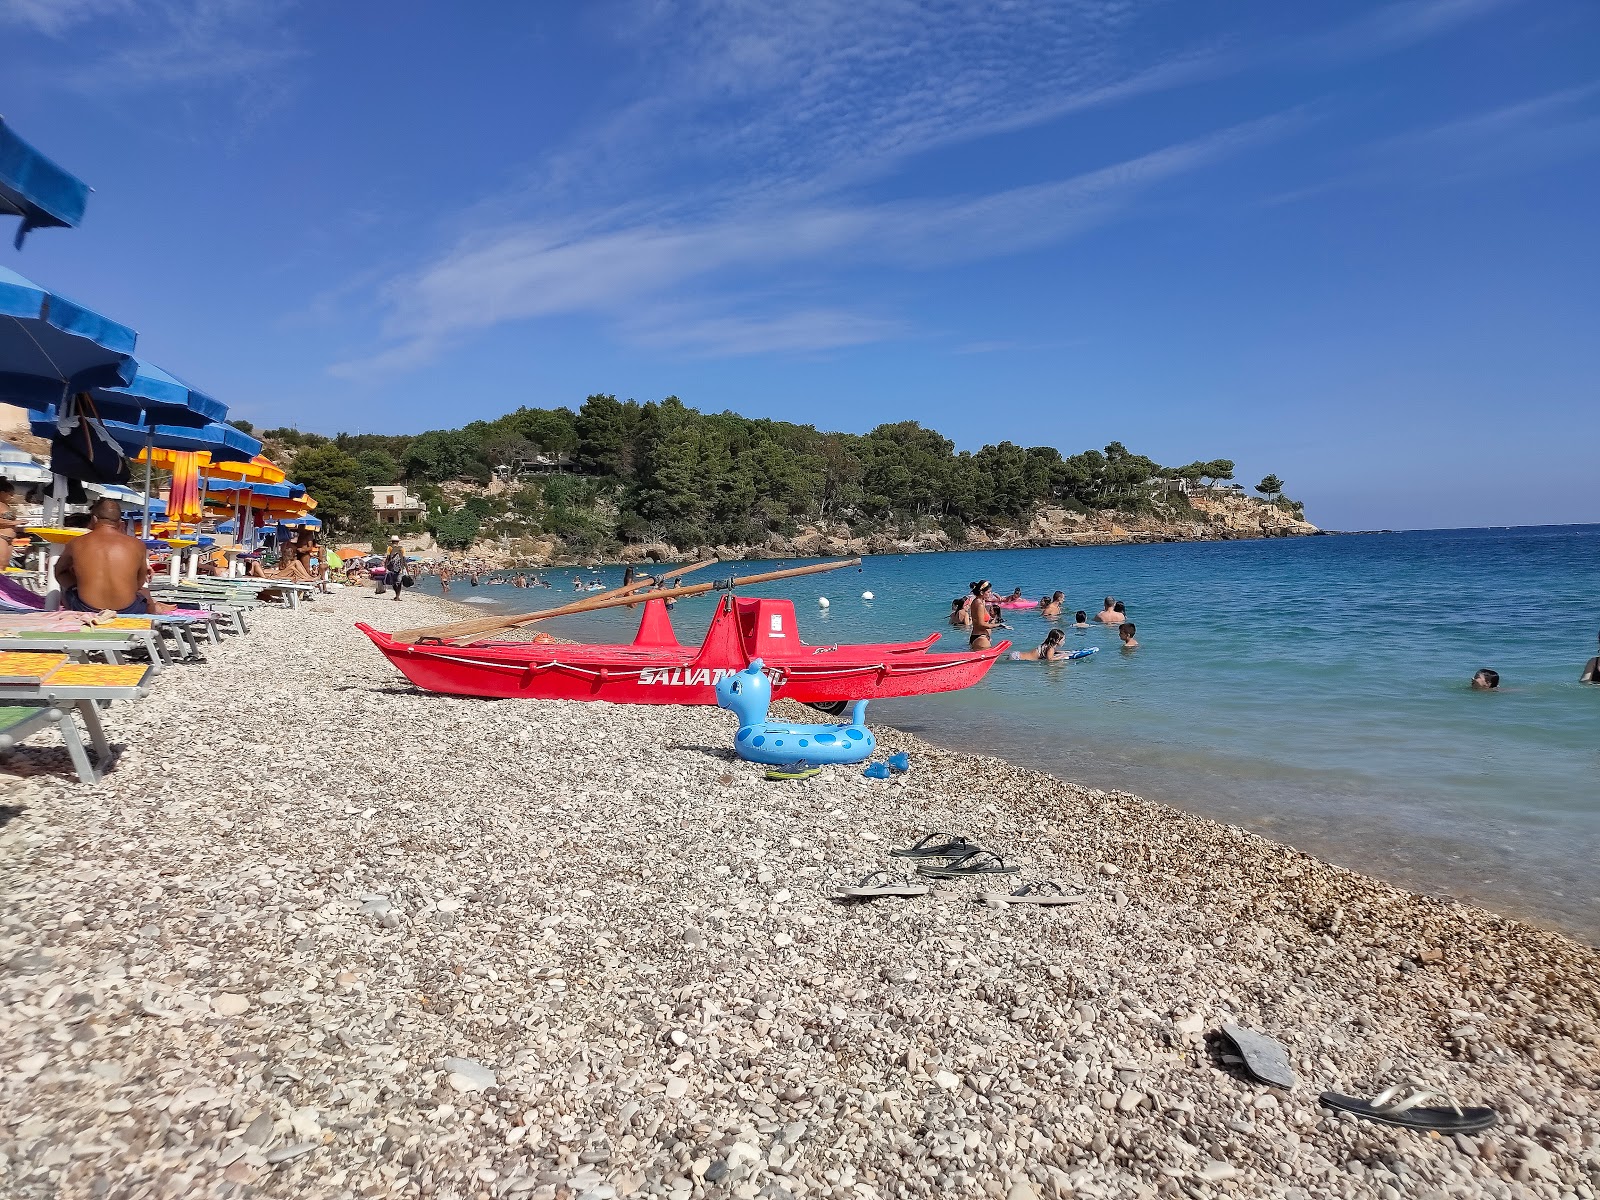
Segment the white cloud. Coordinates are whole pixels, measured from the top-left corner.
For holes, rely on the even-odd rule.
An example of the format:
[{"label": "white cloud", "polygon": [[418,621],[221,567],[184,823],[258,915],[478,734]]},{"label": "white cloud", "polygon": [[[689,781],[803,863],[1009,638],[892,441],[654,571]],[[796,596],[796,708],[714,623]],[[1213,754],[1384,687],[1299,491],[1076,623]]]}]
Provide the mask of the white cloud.
[{"label": "white cloud", "polygon": [[624,334],[634,343],[647,348],[680,351],[694,356],[727,357],[768,353],[809,353],[872,343],[905,336],[908,330],[904,322],[836,309],[807,309],[770,316],[727,315],[678,317],[668,309],[652,313],[650,322],[627,327]]},{"label": "white cloud", "polygon": [[142,89],[225,84],[249,91],[239,97],[242,103],[260,108],[277,72],[302,54],[286,27],[285,19],[298,5],[298,0],[0,0],[0,27],[9,25],[55,40],[67,54],[61,63],[34,62],[31,68],[54,82],[87,93],[112,93]]},{"label": "white cloud", "polygon": [[[825,348],[847,324],[817,317],[854,308],[854,303],[796,303],[794,313],[737,318],[709,313],[688,324],[659,315],[664,306],[688,301],[704,309],[716,289],[772,289],[774,279],[796,274],[834,278],[861,264],[910,270],[1013,253],[1063,240],[1118,217],[1147,190],[1286,132],[1305,116],[1288,113],[1128,158],[1110,167],[1036,185],[894,200],[865,200],[860,189],[884,179],[907,180],[913,159],[943,148],[1038,127],[1087,110],[1248,70],[1385,53],[1449,31],[1514,0],[1400,0],[1348,25],[1308,38],[1219,38],[1152,57],[1143,48],[1159,40],[1164,5],[1150,0],[805,0],[623,0],[596,9],[614,48],[613,70],[633,83],[636,98],[622,101],[528,174],[523,187],[480,203],[461,223],[476,232],[380,288],[383,346],[333,369],[343,374],[410,369],[480,329],[561,314],[597,314],[622,336],[654,346],[804,348],[807,330]],[[896,322],[879,316],[883,336],[900,336]]]},{"label": "white cloud", "polygon": [[1359,189],[1423,188],[1459,185],[1476,180],[1540,170],[1600,153],[1600,83],[1560,90],[1430,127],[1402,133],[1368,145],[1351,158],[1348,169],[1333,178],[1270,199],[1269,204],[1288,204],[1336,191]]},{"label": "white cloud", "polygon": [[[674,302],[683,289],[713,277],[742,278],[753,272],[801,264],[830,273],[866,265],[888,265],[915,270],[1007,254],[1062,240],[1120,215],[1144,190],[1279,136],[1301,119],[1292,113],[1249,123],[1064,180],[972,196],[868,204],[759,209],[710,220],[626,224],[621,226],[529,225],[502,229],[459,245],[422,270],[393,280],[382,290],[389,309],[384,331],[394,344],[370,357],[335,368],[347,377],[415,366],[468,332],[512,321],[569,313],[607,314],[626,329],[681,328],[676,323],[636,317],[640,305]],[[682,337],[681,344],[757,344],[764,336],[773,350],[837,346],[843,322],[824,328],[813,311],[746,325],[739,339],[729,335],[738,323],[715,317],[696,323],[703,334]],[[866,322],[858,328],[887,331],[892,324]],[[803,346],[802,330],[819,336]]]},{"label": "white cloud", "polygon": [[1396,51],[1446,35],[1465,25],[1508,7],[1521,0],[1401,0],[1374,10],[1344,25],[1325,31],[1293,44],[1294,56],[1337,59],[1364,58]]}]

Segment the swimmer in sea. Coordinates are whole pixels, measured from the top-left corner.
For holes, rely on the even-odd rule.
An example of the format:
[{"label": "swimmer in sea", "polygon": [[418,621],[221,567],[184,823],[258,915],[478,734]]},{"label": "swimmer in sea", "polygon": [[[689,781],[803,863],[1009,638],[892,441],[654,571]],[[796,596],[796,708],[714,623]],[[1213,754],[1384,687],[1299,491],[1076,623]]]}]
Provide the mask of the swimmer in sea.
[{"label": "swimmer in sea", "polygon": [[1074,628],[1079,629],[1086,629],[1090,627],[1085,610],[1077,610],[1074,616]]},{"label": "swimmer in sea", "polygon": [[1139,644],[1135,637],[1135,625],[1131,622],[1125,622],[1120,625],[1118,630],[1123,650],[1128,651],[1138,648]]},{"label": "swimmer in sea", "polygon": [[1023,588],[1020,586],[1016,586],[1012,593],[1005,597],[1002,602],[1005,603],[1014,603],[1023,599]]},{"label": "swimmer in sea", "polygon": [[1051,629],[1040,646],[1034,650],[1014,653],[1011,657],[1018,661],[1056,661],[1060,656],[1062,643],[1064,639],[1064,632],[1059,629]]},{"label": "swimmer in sea", "polygon": [[1500,677],[1496,671],[1486,668],[1482,668],[1475,673],[1471,680],[1470,685],[1473,690],[1498,690]]},{"label": "swimmer in sea", "polygon": [[1041,600],[1040,609],[1041,615],[1049,620],[1060,616],[1064,601],[1064,593],[1058,590],[1049,597]]},{"label": "swimmer in sea", "polygon": [[1591,684],[1600,684],[1600,655],[1588,660],[1580,676],[1580,682]]},{"label": "swimmer in sea", "polygon": [[967,609],[967,600],[959,598],[952,601],[951,611],[949,615],[949,622],[953,627],[966,628],[970,625]]},{"label": "swimmer in sea", "polygon": [[1114,597],[1106,596],[1103,610],[1097,614],[1095,619],[1105,624],[1112,625],[1120,625],[1124,619],[1115,607],[1117,603]]}]

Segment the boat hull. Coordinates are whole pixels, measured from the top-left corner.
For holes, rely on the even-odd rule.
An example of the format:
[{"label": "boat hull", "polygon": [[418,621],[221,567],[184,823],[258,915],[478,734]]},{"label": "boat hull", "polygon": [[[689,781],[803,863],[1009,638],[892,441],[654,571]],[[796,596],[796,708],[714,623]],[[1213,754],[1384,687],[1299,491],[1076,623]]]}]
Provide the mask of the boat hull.
[{"label": "boat hull", "polygon": [[779,606],[785,602],[735,600],[726,598],[700,648],[681,647],[662,623],[664,611],[643,617],[639,638],[632,645],[580,645],[556,643],[509,643],[457,646],[440,643],[405,643],[361,623],[359,627],[407,680],[430,691],[475,697],[607,701],[616,703],[715,705],[717,682],[761,657],[773,684],[774,696],[810,702],[887,698],[963,689],[979,682],[1010,644],[1005,642],[987,651],[950,654],[928,653],[934,640],[879,645],[812,647],[801,644],[793,627],[792,608],[764,607],[752,611],[748,605]]}]

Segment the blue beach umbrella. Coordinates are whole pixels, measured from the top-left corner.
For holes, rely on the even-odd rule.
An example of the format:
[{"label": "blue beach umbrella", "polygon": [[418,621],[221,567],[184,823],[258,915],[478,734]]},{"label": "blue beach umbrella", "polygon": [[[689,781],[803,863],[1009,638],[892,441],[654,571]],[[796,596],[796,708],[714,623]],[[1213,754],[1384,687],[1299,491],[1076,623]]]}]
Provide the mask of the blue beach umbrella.
[{"label": "blue beach umbrella", "polygon": [[241,500],[253,497],[280,499],[297,499],[305,495],[305,486],[286,481],[282,484],[272,484],[216,480],[207,481],[205,492],[212,494],[230,494]]},{"label": "blue beach umbrella", "polygon": [[85,210],[89,189],[87,185],[57,165],[20,138],[0,119],[0,214],[22,218],[13,243],[19,250],[27,233],[41,227],[75,227],[80,223]]},{"label": "blue beach umbrella", "polygon": [[135,456],[148,446],[178,452],[207,451],[213,462],[248,462],[263,449],[259,441],[224,423],[211,422],[198,429],[160,424],[145,425],[107,420],[101,422],[107,432],[131,456]]},{"label": "blue beach umbrella", "polygon": [[[124,387],[101,387],[88,390],[93,412],[98,418],[136,425],[156,423],[179,427],[203,427],[226,416],[226,406],[154,365],[134,358],[134,379]],[[148,532],[151,467],[147,460],[144,479],[145,515],[142,527]],[[54,418],[55,406],[44,409],[43,416]]]},{"label": "blue beach umbrella", "polygon": [[135,380],[135,331],[45,289],[9,269],[0,266],[0,401],[39,411],[75,393],[99,387],[125,388]]},{"label": "blue beach umbrella", "polygon": [[189,428],[202,428],[214,422],[224,421],[228,411],[226,405],[197,390],[158,367],[135,357],[133,380],[125,386],[92,388],[88,391],[97,416],[105,420],[137,425],[148,423]]}]

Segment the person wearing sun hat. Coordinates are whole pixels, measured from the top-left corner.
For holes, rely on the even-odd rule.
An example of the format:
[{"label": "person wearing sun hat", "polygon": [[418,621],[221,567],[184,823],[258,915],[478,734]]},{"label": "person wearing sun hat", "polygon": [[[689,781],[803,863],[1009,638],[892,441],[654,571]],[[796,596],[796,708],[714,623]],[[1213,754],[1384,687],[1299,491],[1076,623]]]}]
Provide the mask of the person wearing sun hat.
[{"label": "person wearing sun hat", "polygon": [[400,600],[403,586],[402,579],[406,569],[406,557],[398,535],[393,535],[390,539],[384,565],[385,570],[384,585],[392,588],[396,602]]}]

